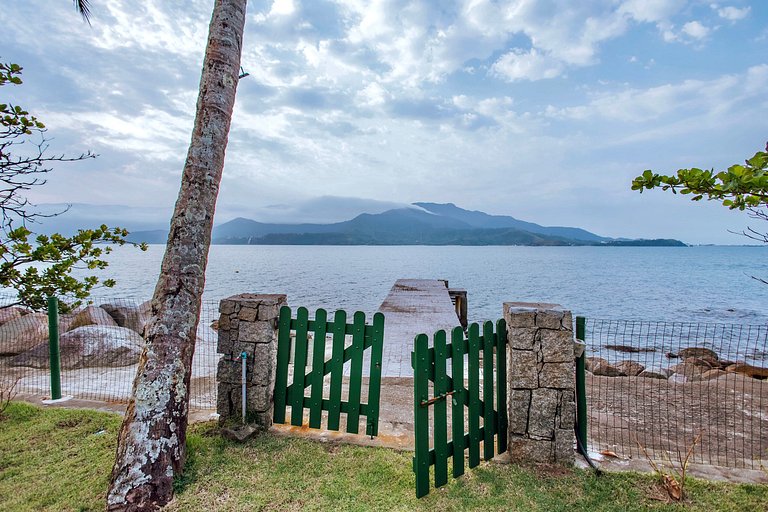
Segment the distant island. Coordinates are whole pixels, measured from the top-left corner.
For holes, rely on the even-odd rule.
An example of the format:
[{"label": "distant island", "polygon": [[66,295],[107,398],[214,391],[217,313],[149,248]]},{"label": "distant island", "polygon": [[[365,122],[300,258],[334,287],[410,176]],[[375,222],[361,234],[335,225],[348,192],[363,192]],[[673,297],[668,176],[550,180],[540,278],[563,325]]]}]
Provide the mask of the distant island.
[{"label": "distant island", "polygon": [[[510,216],[491,215],[480,211],[465,210],[451,203],[444,204],[419,202],[412,207],[392,209],[376,214],[361,214],[347,221],[325,224],[290,224],[264,223],[239,217],[215,227],[212,237],[213,244],[250,245],[452,245],[475,246],[495,245],[552,246],[687,246],[682,241],[672,239],[630,240],[603,237],[580,228],[555,226],[545,226],[520,220]],[[127,238],[132,242],[166,243],[167,230],[136,231]]]}]

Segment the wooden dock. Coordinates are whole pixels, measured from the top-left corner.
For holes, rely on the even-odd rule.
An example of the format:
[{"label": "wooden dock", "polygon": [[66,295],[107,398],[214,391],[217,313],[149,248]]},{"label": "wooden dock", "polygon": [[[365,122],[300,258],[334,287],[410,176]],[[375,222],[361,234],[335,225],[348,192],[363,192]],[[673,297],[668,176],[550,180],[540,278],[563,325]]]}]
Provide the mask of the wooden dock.
[{"label": "wooden dock", "polygon": [[421,333],[425,333],[431,336],[437,330],[444,329],[449,332],[455,327],[461,325],[444,280],[398,279],[381,305],[378,310],[385,315],[384,344],[383,350],[382,377],[413,377],[410,358],[415,336]]}]

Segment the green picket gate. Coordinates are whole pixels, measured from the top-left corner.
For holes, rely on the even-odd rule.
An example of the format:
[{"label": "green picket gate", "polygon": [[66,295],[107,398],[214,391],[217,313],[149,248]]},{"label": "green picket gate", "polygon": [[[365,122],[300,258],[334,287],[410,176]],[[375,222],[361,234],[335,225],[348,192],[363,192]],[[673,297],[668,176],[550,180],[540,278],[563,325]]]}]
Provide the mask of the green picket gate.
[{"label": "green picket gate", "polygon": [[[321,429],[323,411],[327,412],[327,430],[339,431],[342,412],[346,417],[346,432],[358,434],[360,416],[366,417],[366,435],[374,436],[378,435],[379,408],[384,325],[384,316],[381,312],[374,315],[372,325],[367,325],[364,312],[354,312],[352,323],[347,323],[347,312],[340,310],[335,312],[333,321],[328,321],[328,315],[325,309],[317,309],[314,319],[309,319],[308,309],[302,307],[298,308],[294,319],[290,307],[285,306],[280,309],[278,324],[278,342],[276,383],[274,397],[274,423],[281,424],[286,423],[286,409],[290,406],[290,425],[303,426],[304,408],[309,409],[309,428]],[[367,404],[361,401],[363,375],[364,353],[370,349],[370,360]],[[344,381],[344,364],[350,362],[347,399],[342,401]],[[331,359],[325,359],[327,337],[331,337]],[[330,384],[328,392],[324,394],[324,379],[330,373]],[[311,360],[308,356],[310,342],[308,334],[313,333]],[[292,382],[288,383],[290,365],[294,367]]]},{"label": "green picket gate", "polygon": [[[430,492],[430,467],[434,466],[434,487],[444,486],[448,480],[448,459],[452,457],[452,474],[455,479],[465,473],[465,452],[468,452],[468,467],[473,468],[480,463],[482,442],[482,458],[486,461],[507,450],[506,371],[506,325],[504,319],[496,321],[496,333],[492,321],[483,322],[481,335],[478,323],[469,324],[466,338],[461,326],[452,330],[449,344],[445,330],[435,331],[431,348],[427,334],[416,335],[412,363],[414,374],[414,408],[415,452],[413,467],[416,477],[416,495],[421,498]],[[434,407],[433,419],[433,443],[430,449],[429,407]],[[451,403],[450,428],[447,407],[449,398]],[[429,395],[431,381],[433,390],[432,399]],[[465,388],[465,356],[467,375]]]}]

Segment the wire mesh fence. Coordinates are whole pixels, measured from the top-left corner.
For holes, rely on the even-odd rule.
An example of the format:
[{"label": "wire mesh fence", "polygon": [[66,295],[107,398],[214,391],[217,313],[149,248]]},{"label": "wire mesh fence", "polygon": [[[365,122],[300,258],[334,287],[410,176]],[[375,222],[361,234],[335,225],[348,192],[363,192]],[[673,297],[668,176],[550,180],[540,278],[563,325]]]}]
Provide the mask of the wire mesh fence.
[{"label": "wire mesh fence", "polygon": [[[138,361],[144,345],[144,330],[150,315],[148,302],[131,299],[94,299],[93,304],[59,316],[61,375],[61,393],[76,398],[118,403],[126,403],[130,397]],[[0,308],[0,386],[7,388],[15,384],[15,392],[50,398],[51,386],[48,317],[46,313],[33,312],[17,307]],[[202,304],[192,368],[190,399],[190,410],[214,409],[216,402],[216,369],[219,356],[216,352],[216,334],[213,322],[218,316],[218,302],[208,301]]]},{"label": "wire mesh fence", "polygon": [[586,319],[587,366],[587,395],[590,451],[610,450],[622,457],[644,458],[646,453],[657,460],[670,459],[676,463],[681,453],[683,457],[700,434],[690,462],[740,468],[757,469],[768,462],[768,326],[764,326],[656,322]]}]

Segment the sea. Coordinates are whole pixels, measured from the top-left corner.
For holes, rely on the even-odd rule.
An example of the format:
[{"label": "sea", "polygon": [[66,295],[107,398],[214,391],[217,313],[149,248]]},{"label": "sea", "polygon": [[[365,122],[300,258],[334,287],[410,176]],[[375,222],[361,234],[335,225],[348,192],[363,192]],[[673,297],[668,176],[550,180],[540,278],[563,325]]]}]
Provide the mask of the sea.
[{"label": "sea", "polygon": [[[754,278],[768,279],[768,246],[623,247],[431,246],[255,246],[213,245],[210,250],[204,299],[213,303],[232,295],[243,293],[285,293],[291,306],[317,309],[375,312],[398,278],[446,279],[452,288],[467,289],[469,321],[494,320],[501,316],[503,301],[553,302],[587,318],[752,325],[768,326],[768,286]],[[96,297],[146,299],[152,296],[165,246],[152,244],[146,252],[130,247],[120,247],[107,257],[110,264],[101,277],[112,277],[118,282],[114,288],[97,290]]]}]

